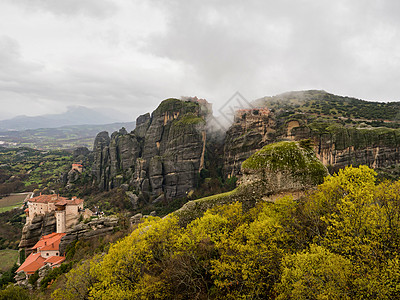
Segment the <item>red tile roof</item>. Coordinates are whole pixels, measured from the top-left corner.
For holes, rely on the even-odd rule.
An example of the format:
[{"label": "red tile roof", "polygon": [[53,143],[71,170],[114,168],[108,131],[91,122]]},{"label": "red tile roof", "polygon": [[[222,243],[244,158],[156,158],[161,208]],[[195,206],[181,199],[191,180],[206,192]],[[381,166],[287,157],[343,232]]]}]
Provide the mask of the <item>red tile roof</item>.
[{"label": "red tile roof", "polygon": [[29,199],[29,202],[36,203],[54,203],[60,200],[68,200],[67,198],[52,194],[53,195],[42,195]]},{"label": "red tile roof", "polygon": [[60,200],[56,202],[55,203],[56,206],[73,205],[78,205],[84,202],[84,200],[82,199],[74,198],[70,200],[64,199]]},{"label": "red tile roof", "polygon": [[49,263],[50,263],[52,267],[53,266],[60,264],[64,261],[65,261],[66,257],[60,256],[52,256],[48,258],[44,261],[44,264]]},{"label": "red tile roof", "polygon": [[32,274],[37,270],[44,265],[45,259],[46,258],[41,257],[40,253],[31,253],[26,259],[22,265],[17,269],[16,273],[23,271],[27,274]]},{"label": "red tile roof", "polygon": [[32,249],[33,250],[37,249],[39,251],[57,251],[59,250],[59,246],[61,239],[67,233],[54,233],[44,236],[36,243]]},{"label": "red tile roof", "polygon": [[77,205],[78,205],[84,202],[84,201],[83,199],[75,198],[77,197],[73,198],[72,199],[71,201],[70,199],[68,204]]},{"label": "red tile roof", "polygon": [[74,197],[70,200],[67,198],[56,195],[52,194],[54,195],[42,195],[29,199],[29,202],[36,203],[53,203],[56,205],[62,205],[60,206],[67,205],[78,205],[84,202],[84,201],[85,200]]}]

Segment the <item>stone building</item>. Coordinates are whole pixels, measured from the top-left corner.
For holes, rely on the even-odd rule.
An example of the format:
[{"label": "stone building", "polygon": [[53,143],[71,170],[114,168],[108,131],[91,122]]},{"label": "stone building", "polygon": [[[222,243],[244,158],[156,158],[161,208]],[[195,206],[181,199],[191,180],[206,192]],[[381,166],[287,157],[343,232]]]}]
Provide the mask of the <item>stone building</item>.
[{"label": "stone building", "polygon": [[53,233],[43,236],[34,246],[31,250],[33,251],[26,259],[17,270],[16,272],[19,279],[18,281],[22,281],[27,279],[38,270],[46,266],[53,268],[58,267],[66,258],[60,253],[59,248],[60,242],[65,233]]},{"label": "stone building", "polygon": [[30,224],[33,219],[36,215],[43,215],[47,213],[55,212],[56,220],[56,232],[61,233],[65,232],[69,228],[75,225],[79,222],[79,217],[85,214],[83,207],[84,200],[74,197],[70,199],[56,195],[40,195],[40,196],[32,198],[28,200],[28,208],[29,209],[25,210],[26,214],[26,224]]}]

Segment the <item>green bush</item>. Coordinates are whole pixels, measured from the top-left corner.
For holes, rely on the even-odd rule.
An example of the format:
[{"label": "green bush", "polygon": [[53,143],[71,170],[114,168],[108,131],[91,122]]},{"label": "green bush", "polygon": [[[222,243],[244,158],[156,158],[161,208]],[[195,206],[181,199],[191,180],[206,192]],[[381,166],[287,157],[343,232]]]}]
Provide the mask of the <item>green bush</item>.
[{"label": "green bush", "polygon": [[28,300],[30,299],[29,294],[27,290],[23,288],[18,286],[14,286],[13,284],[9,284],[4,290],[0,290],[0,300]]}]

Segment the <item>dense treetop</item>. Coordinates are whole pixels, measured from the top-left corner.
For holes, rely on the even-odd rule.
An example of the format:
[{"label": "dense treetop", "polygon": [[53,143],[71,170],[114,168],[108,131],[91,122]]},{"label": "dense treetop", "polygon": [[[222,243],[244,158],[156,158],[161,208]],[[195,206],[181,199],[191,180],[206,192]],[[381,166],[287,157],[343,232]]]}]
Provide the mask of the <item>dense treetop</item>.
[{"label": "dense treetop", "polygon": [[399,252],[400,244],[400,181],[376,183],[376,173],[364,165],[358,168],[348,167],[337,174],[326,178],[325,182],[299,200],[286,196],[275,202],[259,202],[254,208],[246,209],[239,202],[211,208],[201,217],[183,227],[179,226],[177,215],[164,218],[149,218],[127,237],[112,245],[107,254],[85,261],[69,272],[65,286],[56,291],[53,295],[56,299],[90,298],[95,299],[136,299],[140,298],[153,299],[270,299],[394,299],[400,294]]}]

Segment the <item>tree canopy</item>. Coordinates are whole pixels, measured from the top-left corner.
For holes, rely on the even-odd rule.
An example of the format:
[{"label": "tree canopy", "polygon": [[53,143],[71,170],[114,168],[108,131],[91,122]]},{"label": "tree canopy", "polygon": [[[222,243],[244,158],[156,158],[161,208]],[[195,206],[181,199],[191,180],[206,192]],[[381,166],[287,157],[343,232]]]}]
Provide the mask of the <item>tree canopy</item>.
[{"label": "tree canopy", "polygon": [[326,178],[325,182],[299,200],[286,196],[273,203],[261,201],[253,208],[245,209],[239,202],[211,208],[201,217],[191,222],[185,227],[181,227],[176,216],[168,216],[164,218],[149,218],[127,237],[112,245],[107,254],[86,261],[68,273],[66,284],[52,294],[55,299],[255,299],[392,299],[400,297],[399,249],[400,245],[400,181],[376,183],[376,173],[365,165],[357,168],[348,167],[334,175]]}]

